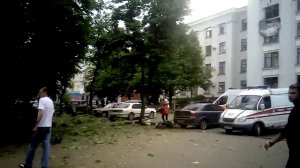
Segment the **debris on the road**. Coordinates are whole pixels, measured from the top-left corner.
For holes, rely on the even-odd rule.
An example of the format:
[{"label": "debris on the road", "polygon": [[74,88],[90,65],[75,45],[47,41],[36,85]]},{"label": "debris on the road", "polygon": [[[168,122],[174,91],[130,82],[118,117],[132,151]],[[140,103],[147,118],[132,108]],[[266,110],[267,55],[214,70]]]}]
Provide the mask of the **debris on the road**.
[{"label": "debris on the road", "polygon": [[198,164],[200,163],[196,161],[194,162],[190,162],[193,164]]},{"label": "debris on the road", "polygon": [[103,161],[99,160],[95,160],[95,163],[101,163]]},{"label": "debris on the road", "polygon": [[194,145],[196,146],[200,144],[195,143]]},{"label": "debris on the road", "polygon": [[147,156],[154,157],[154,154],[148,153]]},{"label": "debris on the road", "polygon": [[232,151],[235,151],[235,149],[229,147],[225,148]]}]

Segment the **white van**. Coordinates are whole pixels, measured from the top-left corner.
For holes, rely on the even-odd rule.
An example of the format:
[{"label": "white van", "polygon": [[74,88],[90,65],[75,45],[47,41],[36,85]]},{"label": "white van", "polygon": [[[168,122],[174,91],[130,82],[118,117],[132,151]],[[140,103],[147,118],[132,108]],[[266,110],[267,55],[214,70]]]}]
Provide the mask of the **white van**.
[{"label": "white van", "polygon": [[263,129],[276,129],[283,128],[287,123],[288,117],[290,112],[294,105],[289,101],[288,96],[288,88],[282,88],[278,89],[252,89],[245,91],[241,93],[229,104],[229,108],[224,111],[221,115],[219,122],[221,126],[225,129],[226,133],[232,132],[232,130],[253,131],[254,134],[258,136],[262,134]]},{"label": "white van", "polygon": [[216,99],[213,103],[213,104],[222,105],[228,104],[242,92],[246,90],[247,89],[230,89],[228,90]]}]

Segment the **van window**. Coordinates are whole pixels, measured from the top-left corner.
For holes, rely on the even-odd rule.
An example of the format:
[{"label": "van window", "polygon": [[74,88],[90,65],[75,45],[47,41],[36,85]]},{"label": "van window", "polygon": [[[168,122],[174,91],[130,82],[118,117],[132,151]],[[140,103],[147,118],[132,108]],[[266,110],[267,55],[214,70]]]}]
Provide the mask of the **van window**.
[{"label": "van window", "polygon": [[220,97],[218,101],[217,100],[216,104],[221,105],[228,103],[227,102],[228,97],[227,96],[224,96]]},{"label": "van window", "polygon": [[288,98],[288,94],[279,94],[277,95],[271,95],[272,105],[273,108],[280,107],[292,107],[294,106],[292,102],[290,102]]},{"label": "van window", "polygon": [[258,101],[260,100],[261,96],[249,95],[241,95],[237,97],[230,103],[229,108],[231,109],[235,109],[252,110],[256,110],[257,108]]},{"label": "van window", "polygon": [[258,107],[260,111],[261,109],[260,108],[260,104],[264,104],[265,105],[265,109],[267,109],[271,108],[271,100],[270,96],[265,96],[267,97],[263,97],[263,98],[260,102],[260,103]]}]

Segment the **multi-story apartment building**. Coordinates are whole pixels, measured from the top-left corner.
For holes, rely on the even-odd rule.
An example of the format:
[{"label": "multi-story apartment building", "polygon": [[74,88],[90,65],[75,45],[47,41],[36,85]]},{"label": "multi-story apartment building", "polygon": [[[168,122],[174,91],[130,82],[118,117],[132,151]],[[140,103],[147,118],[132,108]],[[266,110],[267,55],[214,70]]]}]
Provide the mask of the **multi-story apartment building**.
[{"label": "multi-story apartment building", "polygon": [[248,49],[247,54],[248,58],[247,79],[249,85],[267,85],[271,87],[288,87],[291,83],[300,82],[300,0],[249,0],[248,3],[247,15],[248,21]]},{"label": "multi-story apartment building", "polygon": [[[191,30],[197,32],[199,41],[202,48],[204,52],[205,60],[205,65],[207,68],[211,68],[212,71],[211,86],[203,91],[206,96],[217,96],[221,94],[230,88],[243,88],[247,86],[246,74],[247,68],[247,13],[246,6],[242,8],[234,8],[196,21],[188,24]],[[201,89],[199,89],[199,93],[201,93]]]},{"label": "multi-story apartment building", "polygon": [[212,86],[203,92],[209,96],[213,95],[216,96],[230,88],[243,88],[250,86],[266,85],[273,88],[280,87],[287,87],[292,83],[300,82],[300,0],[249,0],[247,7],[232,9],[189,23],[190,29],[198,32],[198,38],[204,52],[206,66],[212,68]]}]

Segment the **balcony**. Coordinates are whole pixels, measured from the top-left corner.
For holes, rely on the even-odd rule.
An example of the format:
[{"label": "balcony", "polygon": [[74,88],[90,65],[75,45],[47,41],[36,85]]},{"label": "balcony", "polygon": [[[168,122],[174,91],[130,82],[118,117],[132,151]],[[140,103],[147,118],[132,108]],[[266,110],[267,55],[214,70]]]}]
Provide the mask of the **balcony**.
[{"label": "balcony", "polygon": [[275,36],[279,34],[279,31],[281,26],[281,22],[280,17],[277,17],[268,19],[264,20],[261,20],[259,24],[259,30],[261,35],[265,37]]}]

